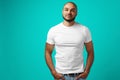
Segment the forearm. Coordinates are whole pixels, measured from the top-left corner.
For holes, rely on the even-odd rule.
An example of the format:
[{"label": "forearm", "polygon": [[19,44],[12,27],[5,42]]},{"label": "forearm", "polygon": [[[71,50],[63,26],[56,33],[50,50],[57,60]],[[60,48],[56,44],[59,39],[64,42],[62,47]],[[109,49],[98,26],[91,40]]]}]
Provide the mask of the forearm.
[{"label": "forearm", "polygon": [[89,72],[94,60],[94,50],[92,40],[91,42],[84,44],[86,45],[86,49],[88,54],[86,65],[85,70],[85,72],[89,73]]},{"label": "forearm", "polygon": [[55,70],[52,59],[52,55],[51,57],[50,53],[46,52],[45,56],[46,60],[46,62],[51,72],[54,72]]},{"label": "forearm", "polygon": [[85,69],[85,72],[89,73],[89,72],[94,60],[94,56],[93,52],[89,54],[88,53],[87,61]]},{"label": "forearm", "polygon": [[51,54],[48,52],[47,51],[45,56],[46,58],[46,62],[52,74],[55,79],[56,80],[56,79],[59,80],[57,79],[64,80],[64,78],[61,74],[57,73],[54,67]]}]

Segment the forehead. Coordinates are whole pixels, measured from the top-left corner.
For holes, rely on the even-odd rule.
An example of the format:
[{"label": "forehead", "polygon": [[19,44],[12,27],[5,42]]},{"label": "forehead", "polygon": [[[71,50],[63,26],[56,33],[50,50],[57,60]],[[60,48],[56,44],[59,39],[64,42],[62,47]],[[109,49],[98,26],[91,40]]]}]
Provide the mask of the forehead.
[{"label": "forehead", "polygon": [[64,8],[67,8],[74,9],[72,8],[76,9],[76,6],[75,5],[71,3],[68,3],[64,5]]}]

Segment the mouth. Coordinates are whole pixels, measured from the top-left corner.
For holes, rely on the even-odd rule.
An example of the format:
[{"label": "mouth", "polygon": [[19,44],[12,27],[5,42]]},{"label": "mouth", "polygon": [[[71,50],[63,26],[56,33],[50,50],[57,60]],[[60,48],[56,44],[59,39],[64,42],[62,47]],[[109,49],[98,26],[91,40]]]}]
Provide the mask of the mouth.
[{"label": "mouth", "polygon": [[68,14],[70,15],[66,15],[66,16],[71,17],[73,15]]},{"label": "mouth", "polygon": [[72,18],[72,15],[66,15],[67,18]]}]

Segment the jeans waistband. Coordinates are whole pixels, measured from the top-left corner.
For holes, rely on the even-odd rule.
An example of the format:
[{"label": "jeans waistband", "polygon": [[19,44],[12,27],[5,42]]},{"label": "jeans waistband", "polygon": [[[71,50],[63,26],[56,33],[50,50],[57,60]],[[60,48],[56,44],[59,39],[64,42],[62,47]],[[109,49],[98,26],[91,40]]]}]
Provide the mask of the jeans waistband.
[{"label": "jeans waistband", "polygon": [[82,74],[80,73],[71,73],[67,74],[62,74],[65,76],[76,76]]}]

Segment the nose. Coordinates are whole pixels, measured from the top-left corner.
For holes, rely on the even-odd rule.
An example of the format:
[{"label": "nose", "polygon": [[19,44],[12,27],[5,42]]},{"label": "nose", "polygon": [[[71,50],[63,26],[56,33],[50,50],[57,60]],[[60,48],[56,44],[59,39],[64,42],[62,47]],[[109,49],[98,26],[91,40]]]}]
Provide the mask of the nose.
[{"label": "nose", "polygon": [[68,14],[71,14],[71,12],[72,11],[68,10]]}]

